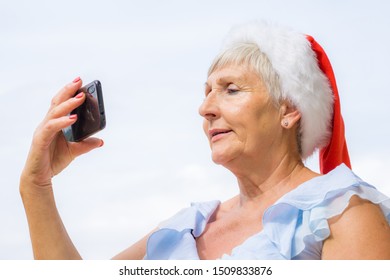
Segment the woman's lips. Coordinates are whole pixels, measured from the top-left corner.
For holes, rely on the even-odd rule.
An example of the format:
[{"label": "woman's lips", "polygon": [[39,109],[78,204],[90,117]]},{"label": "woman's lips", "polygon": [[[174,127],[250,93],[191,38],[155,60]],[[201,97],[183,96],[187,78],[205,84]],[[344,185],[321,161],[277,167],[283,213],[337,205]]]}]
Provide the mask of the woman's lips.
[{"label": "woman's lips", "polygon": [[215,142],[224,137],[231,132],[233,131],[229,129],[212,129],[210,130],[209,131],[209,137],[211,142]]}]

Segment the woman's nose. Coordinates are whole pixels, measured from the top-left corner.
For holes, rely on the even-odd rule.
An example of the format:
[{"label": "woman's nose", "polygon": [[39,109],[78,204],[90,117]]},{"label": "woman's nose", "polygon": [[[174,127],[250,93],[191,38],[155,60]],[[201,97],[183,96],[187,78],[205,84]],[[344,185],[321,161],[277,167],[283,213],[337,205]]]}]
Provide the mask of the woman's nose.
[{"label": "woman's nose", "polygon": [[209,93],[206,97],[203,102],[199,108],[199,114],[203,117],[208,120],[212,120],[213,119],[218,118],[219,114],[219,108],[216,95],[213,93]]}]

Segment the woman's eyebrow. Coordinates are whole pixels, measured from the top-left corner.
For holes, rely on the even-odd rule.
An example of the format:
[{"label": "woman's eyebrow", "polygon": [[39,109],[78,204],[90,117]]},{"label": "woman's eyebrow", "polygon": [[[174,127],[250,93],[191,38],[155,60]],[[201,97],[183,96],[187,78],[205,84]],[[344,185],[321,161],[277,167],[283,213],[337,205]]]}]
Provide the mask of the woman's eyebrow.
[{"label": "woman's eyebrow", "polygon": [[[245,78],[240,75],[226,75],[228,76],[224,76],[216,78],[215,83],[218,85],[224,85],[234,83],[243,83],[245,80]],[[205,91],[210,91],[212,87],[209,82],[210,81],[206,81],[204,84],[205,88]]]},{"label": "woman's eyebrow", "polygon": [[217,84],[224,84],[237,83],[237,82],[239,83],[243,81],[243,78],[241,76],[229,75],[230,76],[225,76],[217,78],[216,81]]}]

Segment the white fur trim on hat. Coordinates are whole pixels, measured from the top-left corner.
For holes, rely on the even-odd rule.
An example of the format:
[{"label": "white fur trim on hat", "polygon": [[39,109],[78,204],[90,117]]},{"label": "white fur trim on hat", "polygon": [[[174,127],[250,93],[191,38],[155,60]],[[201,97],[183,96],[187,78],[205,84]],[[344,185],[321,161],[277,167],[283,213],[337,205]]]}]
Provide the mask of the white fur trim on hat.
[{"label": "white fur trim on hat", "polygon": [[313,153],[318,148],[326,146],[331,136],[331,124],[333,113],[333,96],[329,81],[325,75],[320,69],[314,52],[311,48],[310,42],[307,40],[305,35],[286,28],[262,22],[250,22],[250,23],[238,26],[232,29],[225,40],[224,48],[226,49],[237,43],[253,43],[257,44],[259,48],[268,58],[279,77],[281,89],[282,98],[289,100],[295,105],[301,114],[301,134],[302,158],[305,159]]}]

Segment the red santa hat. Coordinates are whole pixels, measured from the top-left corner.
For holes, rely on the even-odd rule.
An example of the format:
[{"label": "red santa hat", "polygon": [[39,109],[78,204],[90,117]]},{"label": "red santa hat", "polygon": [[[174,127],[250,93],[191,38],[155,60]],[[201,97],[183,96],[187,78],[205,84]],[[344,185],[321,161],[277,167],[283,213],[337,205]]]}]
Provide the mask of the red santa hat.
[{"label": "red santa hat", "polygon": [[313,38],[286,28],[262,22],[253,22],[233,28],[227,37],[225,43],[225,49],[239,43],[255,43],[268,58],[279,78],[281,90],[281,96],[274,96],[278,99],[286,99],[291,101],[301,113],[300,131],[301,135],[302,158],[306,160],[316,149],[320,149],[320,172],[325,174],[343,162],[351,168],[344,132],[344,125],[341,113],[339,96],[333,71],[329,60],[323,49]]}]

